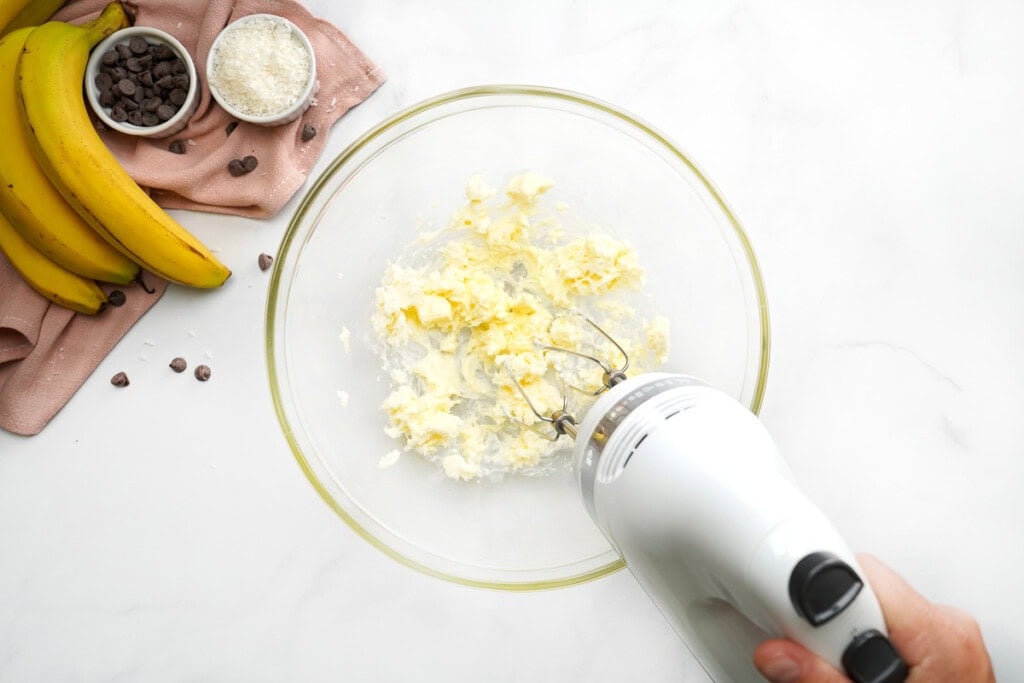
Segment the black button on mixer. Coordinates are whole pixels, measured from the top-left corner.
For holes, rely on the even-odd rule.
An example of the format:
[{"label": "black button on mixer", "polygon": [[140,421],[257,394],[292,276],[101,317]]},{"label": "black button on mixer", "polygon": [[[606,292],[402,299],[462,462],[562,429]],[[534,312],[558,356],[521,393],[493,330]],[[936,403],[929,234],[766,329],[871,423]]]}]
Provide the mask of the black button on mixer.
[{"label": "black button on mixer", "polygon": [[793,605],[797,612],[814,626],[822,625],[836,616],[852,603],[863,586],[863,582],[851,567],[833,554],[825,552],[816,552],[807,555],[798,562],[790,575],[789,592]]},{"label": "black button on mixer", "polygon": [[885,636],[876,630],[872,629],[857,635],[843,653],[842,664],[848,676],[856,683],[902,683],[909,675],[908,667]]}]

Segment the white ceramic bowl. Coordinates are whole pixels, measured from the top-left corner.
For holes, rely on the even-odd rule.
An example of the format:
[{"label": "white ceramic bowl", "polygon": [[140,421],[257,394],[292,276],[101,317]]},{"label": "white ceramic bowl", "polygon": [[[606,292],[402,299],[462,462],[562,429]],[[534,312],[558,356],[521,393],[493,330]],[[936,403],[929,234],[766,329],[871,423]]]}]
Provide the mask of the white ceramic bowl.
[{"label": "white ceramic bowl", "polygon": [[[150,27],[134,26],[113,33],[95,47],[87,64],[84,87],[87,100],[95,113],[107,127],[122,133],[135,136],[153,138],[164,138],[178,133],[187,126],[198,105],[199,99],[199,85],[194,61],[188,52],[178,40],[164,31]],[[100,104],[100,90],[96,83],[96,75],[101,72],[103,55],[113,49],[119,44],[126,44],[134,37],[141,37],[151,44],[161,44],[170,47],[184,62],[189,79],[189,86],[185,100],[175,115],[168,120],[152,126],[135,125],[129,122],[119,122],[111,118],[111,109]]]},{"label": "white ceramic bowl", "polygon": [[[544,201],[566,200],[560,222],[568,227],[598,225],[633,245],[646,272],[650,307],[671,321],[671,352],[662,370],[695,374],[758,410],[768,371],[769,329],[765,294],[753,247],[719,192],[691,160],[663,134],[617,107],[575,93],[528,86],[488,86],[448,93],[400,112],[357,140],[331,163],[300,204],[275,259],[267,306],[267,357],[273,399],[285,436],[303,472],[330,507],[366,540],[408,566],[459,583],[513,590],[556,587],[592,579],[623,567],[623,562],[587,514],[568,465],[547,476],[508,476],[500,483],[454,481],[416,454],[405,454],[391,468],[378,469],[380,456],[403,445],[386,435],[387,417],[379,408],[391,389],[377,357],[371,318],[376,289],[387,266],[419,233],[444,224],[463,201],[466,178],[477,173],[499,188],[510,175],[527,169],[552,177],[556,184]],[[350,330],[350,347],[338,340],[345,328]],[[351,401],[339,401],[338,390],[351,394]]]},{"label": "white ceramic bowl", "polygon": [[[206,71],[207,82],[213,97],[217,103],[236,119],[260,125],[269,126],[282,125],[293,121],[302,115],[310,105],[314,97],[317,81],[315,53],[309,39],[296,25],[284,18],[271,14],[252,14],[244,17],[233,22],[220,32],[212,44],[207,60]],[[310,71],[303,88],[296,95],[296,99],[288,106],[280,111],[263,115],[257,115],[243,111],[241,103],[233,102],[219,87],[215,66],[226,37],[236,30],[256,21],[272,21],[288,28],[309,55]]]}]

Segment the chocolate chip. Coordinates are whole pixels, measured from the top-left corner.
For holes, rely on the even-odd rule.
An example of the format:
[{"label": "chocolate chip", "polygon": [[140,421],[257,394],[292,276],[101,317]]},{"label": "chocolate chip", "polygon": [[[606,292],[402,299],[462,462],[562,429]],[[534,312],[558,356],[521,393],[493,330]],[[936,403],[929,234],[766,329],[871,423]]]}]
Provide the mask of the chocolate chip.
[{"label": "chocolate chip", "polygon": [[114,46],[121,60],[126,60],[132,56],[129,46],[125,44],[118,44]]},{"label": "chocolate chip", "polygon": [[181,74],[173,76],[173,79],[175,88],[180,89],[187,91],[189,87],[190,83],[190,79],[188,74]]},{"label": "chocolate chip", "polygon": [[225,128],[225,132],[226,136],[230,136],[234,131],[238,125],[238,121],[230,121]]},{"label": "chocolate chip", "polygon": [[142,109],[147,112],[156,112],[159,107],[164,102],[158,97],[151,97],[143,101],[142,105]]},{"label": "chocolate chip", "polygon": [[238,177],[246,174],[247,172],[241,159],[234,159],[229,162],[227,167],[229,172],[232,176]]},{"label": "chocolate chip", "polygon": [[137,57],[133,57],[125,60],[125,68],[130,72],[134,73],[138,73],[145,70],[140,61]]},{"label": "chocolate chip", "polygon": [[150,112],[142,112],[142,125],[147,127],[151,127],[159,124],[160,120],[158,116],[154,113]]},{"label": "chocolate chip", "polygon": [[152,74],[154,78],[159,79],[169,75],[171,71],[169,62],[164,61],[156,64],[152,69]]},{"label": "chocolate chip", "polygon": [[141,55],[146,54],[149,49],[149,44],[145,39],[139,36],[135,36],[130,39],[129,44],[129,48],[132,53],[136,55]]},{"label": "chocolate chip", "polygon": [[138,84],[148,89],[152,88],[154,84],[152,73],[149,69],[138,74]]},{"label": "chocolate chip", "polygon": [[123,99],[121,103],[125,110],[130,113],[139,109],[140,109],[140,104],[133,99]]},{"label": "chocolate chip", "polygon": [[122,290],[113,290],[107,297],[107,301],[111,306],[118,307],[122,306],[126,301],[126,296]]},{"label": "chocolate chip", "polygon": [[211,376],[211,371],[209,367],[205,365],[200,365],[195,368],[194,373],[195,378],[200,381],[204,382],[208,380]]},{"label": "chocolate chip", "polygon": [[312,139],[316,136],[317,132],[316,128],[309,124],[304,124],[301,134],[301,141],[306,142]]},{"label": "chocolate chip", "polygon": [[110,67],[115,66],[120,58],[119,53],[115,50],[111,50],[105,53],[104,53],[101,59],[101,64],[105,66]]},{"label": "chocolate chip", "polygon": [[167,45],[161,44],[152,46],[151,53],[154,58],[162,61],[166,61],[174,58],[175,54],[172,48]]},{"label": "chocolate chip", "polygon": [[174,79],[172,75],[168,74],[159,78],[154,84],[157,87],[163,90],[170,90],[174,88]]},{"label": "chocolate chip", "polygon": [[136,85],[132,80],[125,78],[118,81],[117,86],[120,93],[126,96],[134,95],[136,89]]},{"label": "chocolate chip", "polygon": [[177,111],[177,108],[171,105],[163,104],[157,108],[156,114],[160,121],[166,121],[172,118]]},{"label": "chocolate chip", "polygon": [[112,377],[110,381],[113,386],[117,387],[127,387],[130,383],[128,377],[125,372],[118,372]]},{"label": "chocolate chip", "polygon": [[258,259],[258,265],[261,271],[265,271],[269,269],[273,262],[273,257],[265,253],[260,253]]},{"label": "chocolate chip", "polygon": [[114,81],[110,75],[106,73],[98,73],[94,79],[94,84],[100,91],[109,90],[112,86]]},{"label": "chocolate chip", "polygon": [[111,120],[120,123],[127,121],[128,116],[123,106],[115,104],[112,108],[110,116]]},{"label": "chocolate chip", "polygon": [[176,75],[181,74],[186,72],[186,68],[185,64],[183,60],[179,58],[176,58],[170,62],[171,68],[171,73]]},{"label": "chocolate chip", "polygon": [[112,107],[116,99],[111,91],[109,89],[101,92],[98,97],[98,101],[102,107]]},{"label": "chocolate chip", "polygon": [[174,372],[179,373],[183,372],[187,368],[187,364],[184,358],[180,357],[176,357],[170,362],[169,366]]},{"label": "chocolate chip", "polygon": [[168,150],[176,154],[186,154],[186,147],[184,143],[180,140],[175,140],[170,143]]},{"label": "chocolate chip", "polygon": [[127,118],[128,122],[135,126],[139,126],[143,125],[143,114],[140,110],[136,109],[137,110],[128,112]]},{"label": "chocolate chip", "polygon": [[258,160],[255,156],[249,155],[242,159],[243,166],[246,172],[250,172],[256,169],[258,165]]},{"label": "chocolate chip", "polygon": [[185,102],[187,95],[186,91],[179,88],[172,90],[168,96],[168,101],[172,104],[180,107]]}]

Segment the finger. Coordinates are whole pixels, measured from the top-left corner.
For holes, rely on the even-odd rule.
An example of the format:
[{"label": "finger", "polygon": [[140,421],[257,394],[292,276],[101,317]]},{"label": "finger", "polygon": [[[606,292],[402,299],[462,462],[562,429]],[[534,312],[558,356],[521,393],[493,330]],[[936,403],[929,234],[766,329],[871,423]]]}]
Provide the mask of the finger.
[{"label": "finger", "polygon": [[881,606],[890,639],[908,665],[919,664],[935,648],[928,642],[935,630],[936,608],[893,570],[872,555],[858,555],[858,559]]},{"label": "finger", "polygon": [[788,640],[769,640],[758,646],[754,653],[754,665],[771,683],[851,683],[848,678],[799,644]]}]

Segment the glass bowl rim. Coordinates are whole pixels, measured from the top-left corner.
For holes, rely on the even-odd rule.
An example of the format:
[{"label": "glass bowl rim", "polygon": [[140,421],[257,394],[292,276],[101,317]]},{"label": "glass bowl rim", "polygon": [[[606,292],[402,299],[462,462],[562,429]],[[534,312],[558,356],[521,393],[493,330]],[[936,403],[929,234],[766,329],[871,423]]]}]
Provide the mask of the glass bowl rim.
[{"label": "glass bowl rim", "polygon": [[757,298],[761,337],[758,372],[750,409],[756,416],[763,401],[769,365],[770,349],[770,327],[765,287],[760,267],[748,236],[721,194],[704,173],[674,142],[650,124],[614,105],[575,91],[544,86],[511,84],[490,84],[473,86],[452,90],[421,101],[397,112],[372,127],[342,150],[307,190],[295,211],[281,240],[269,283],[265,312],[265,348],[268,376],[275,413],[289,447],[301,470],[324,501],[349,527],[370,544],[401,564],[428,575],[461,585],[510,591],[528,591],[557,588],[584,583],[611,574],[626,566],[621,557],[601,567],[576,575],[557,579],[514,582],[474,579],[440,571],[405,556],[371,533],[344,509],[314,472],[294,435],[286,413],[277,369],[274,322],[277,316],[278,298],[282,283],[282,267],[297,236],[300,225],[322,189],[358,153],[397,126],[418,115],[439,107],[464,100],[497,96],[519,96],[545,98],[593,109],[620,120],[659,144],[692,171],[715,201],[733,229],[746,257]]}]

